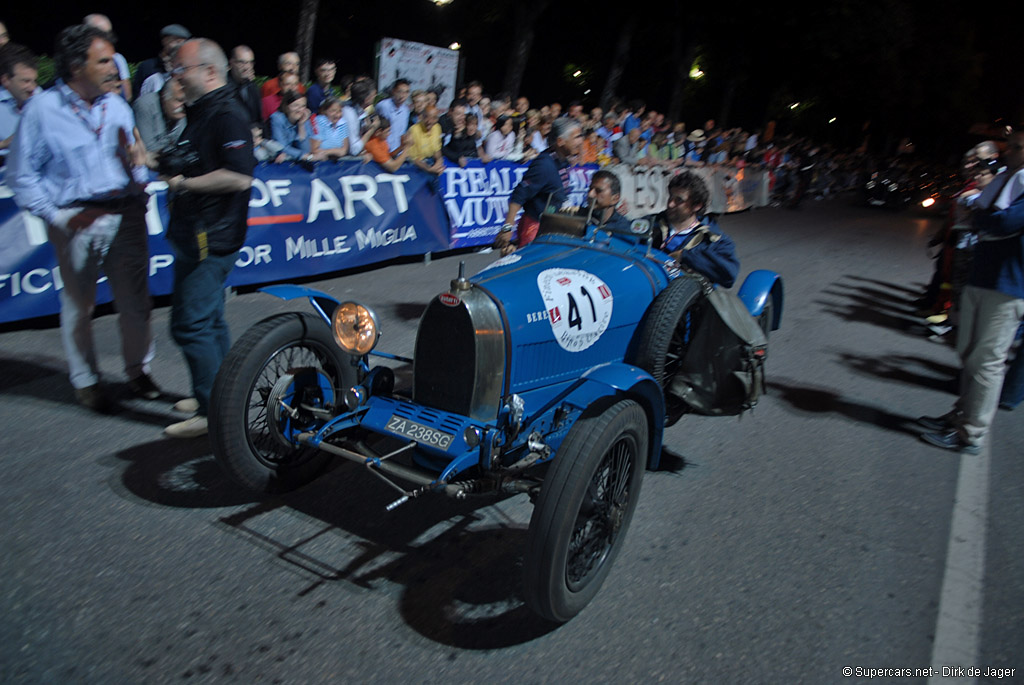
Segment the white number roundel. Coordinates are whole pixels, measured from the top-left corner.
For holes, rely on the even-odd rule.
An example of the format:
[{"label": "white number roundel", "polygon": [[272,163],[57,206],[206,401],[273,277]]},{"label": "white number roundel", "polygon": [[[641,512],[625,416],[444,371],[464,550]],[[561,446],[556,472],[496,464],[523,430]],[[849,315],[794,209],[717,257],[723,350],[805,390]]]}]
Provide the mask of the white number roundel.
[{"label": "white number roundel", "polygon": [[537,278],[538,287],[548,313],[548,317],[555,339],[562,348],[570,352],[579,352],[587,349],[603,335],[611,320],[613,308],[613,296],[609,287],[597,276],[581,270],[555,268],[542,271]]}]

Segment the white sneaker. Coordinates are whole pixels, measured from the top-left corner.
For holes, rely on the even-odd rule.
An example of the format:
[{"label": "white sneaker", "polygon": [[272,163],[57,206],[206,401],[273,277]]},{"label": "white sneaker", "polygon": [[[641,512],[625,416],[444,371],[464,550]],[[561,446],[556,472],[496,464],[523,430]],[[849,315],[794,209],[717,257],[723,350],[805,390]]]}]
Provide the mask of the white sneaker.
[{"label": "white sneaker", "polygon": [[208,426],[207,417],[198,415],[183,421],[169,425],[164,430],[165,435],[176,438],[192,438],[199,437],[208,433]]},{"label": "white sneaker", "polygon": [[194,414],[199,408],[198,401],[194,398],[189,397],[178,401],[173,406],[174,411],[187,414]]}]

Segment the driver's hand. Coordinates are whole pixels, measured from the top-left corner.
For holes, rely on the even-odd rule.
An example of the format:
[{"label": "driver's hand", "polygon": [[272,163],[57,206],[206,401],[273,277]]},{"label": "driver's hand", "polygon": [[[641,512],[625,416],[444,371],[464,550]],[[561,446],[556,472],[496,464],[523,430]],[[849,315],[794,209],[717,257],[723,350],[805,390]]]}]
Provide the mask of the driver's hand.
[{"label": "driver's hand", "polygon": [[513,253],[516,249],[516,245],[508,244],[500,248],[501,256],[506,256]]}]

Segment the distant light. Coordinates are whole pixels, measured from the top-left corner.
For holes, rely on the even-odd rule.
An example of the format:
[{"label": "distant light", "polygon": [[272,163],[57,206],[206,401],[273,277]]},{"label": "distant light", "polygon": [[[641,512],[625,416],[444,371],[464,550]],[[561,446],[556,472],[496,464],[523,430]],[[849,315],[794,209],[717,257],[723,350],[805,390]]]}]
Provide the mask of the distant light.
[{"label": "distant light", "polygon": [[581,76],[582,75],[582,71],[581,70],[577,70],[571,75],[575,78],[577,78]]},{"label": "distant light", "polygon": [[836,117],[832,117],[828,122],[830,124],[835,123],[837,119]]},{"label": "distant light", "polygon": [[922,201],[922,205],[925,209],[926,208],[930,207],[935,204],[935,200],[933,197],[929,197]]},{"label": "distant light", "polygon": [[591,89],[586,89],[583,94],[586,95],[590,94],[591,93]]},{"label": "distant light", "polygon": [[431,0],[435,5],[439,7],[444,6],[449,4],[454,0]]},{"label": "distant light", "polygon": [[[461,44],[457,42],[453,42],[447,47],[452,50],[458,50],[461,48]],[[452,0],[446,0],[449,2]]]},{"label": "distant light", "polygon": [[695,64],[691,69],[689,73],[689,77],[694,80],[698,80],[704,77],[705,73]]},{"label": "distant light", "polygon": [[795,110],[800,104],[799,102],[795,102],[788,106],[790,110]]}]

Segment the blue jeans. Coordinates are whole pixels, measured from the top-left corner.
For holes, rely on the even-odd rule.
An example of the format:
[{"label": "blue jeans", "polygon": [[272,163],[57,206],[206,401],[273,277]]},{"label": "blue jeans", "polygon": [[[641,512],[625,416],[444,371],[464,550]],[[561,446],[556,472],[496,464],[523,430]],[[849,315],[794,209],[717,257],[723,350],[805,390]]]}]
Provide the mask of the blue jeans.
[{"label": "blue jeans", "polygon": [[198,403],[198,415],[208,416],[210,396],[217,372],[231,345],[229,328],[224,317],[224,291],[226,279],[237,258],[237,251],[227,255],[210,255],[205,259],[197,259],[175,246],[174,251],[174,285],[170,325],[171,335],[182,351],[190,371],[194,396]]}]

